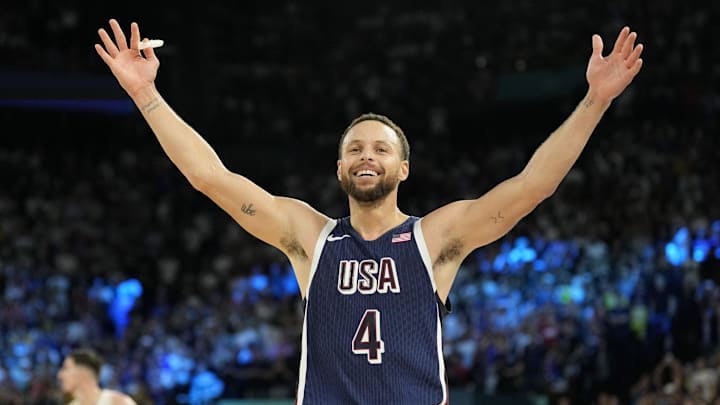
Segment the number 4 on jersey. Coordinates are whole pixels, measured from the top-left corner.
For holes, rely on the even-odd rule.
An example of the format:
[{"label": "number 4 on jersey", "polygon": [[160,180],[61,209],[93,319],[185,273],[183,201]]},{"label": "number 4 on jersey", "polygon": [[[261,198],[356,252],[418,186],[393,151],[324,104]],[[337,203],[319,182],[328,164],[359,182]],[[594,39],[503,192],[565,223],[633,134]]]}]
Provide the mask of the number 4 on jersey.
[{"label": "number 4 on jersey", "polygon": [[384,343],[381,339],[380,314],[378,310],[373,309],[366,310],[354,336],[352,344],[352,351],[356,354],[366,354],[368,362],[372,364],[382,364],[382,353],[384,353]]}]

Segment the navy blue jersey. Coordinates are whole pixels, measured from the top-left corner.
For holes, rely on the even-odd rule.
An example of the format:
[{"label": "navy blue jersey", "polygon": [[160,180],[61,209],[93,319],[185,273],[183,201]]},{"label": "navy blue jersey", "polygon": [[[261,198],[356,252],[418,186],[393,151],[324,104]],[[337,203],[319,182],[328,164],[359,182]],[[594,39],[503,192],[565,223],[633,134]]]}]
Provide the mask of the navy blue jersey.
[{"label": "navy blue jersey", "polygon": [[315,249],[306,300],[297,401],[298,405],[333,404],[395,404],[434,405],[447,403],[447,390],[441,340],[441,305],[438,301],[429,256],[421,230],[419,218],[412,217],[374,241],[366,241],[351,227],[349,218],[330,221],[321,233]]}]

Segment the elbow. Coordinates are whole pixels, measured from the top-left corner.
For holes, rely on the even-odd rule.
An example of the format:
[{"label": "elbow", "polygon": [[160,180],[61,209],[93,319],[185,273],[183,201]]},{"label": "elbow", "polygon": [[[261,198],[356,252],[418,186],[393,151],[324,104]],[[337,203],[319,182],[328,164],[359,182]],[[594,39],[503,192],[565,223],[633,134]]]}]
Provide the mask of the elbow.
[{"label": "elbow", "polygon": [[531,195],[536,199],[538,204],[550,197],[554,194],[558,187],[557,183],[552,185],[544,185],[531,192]]},{"label": "elbow", "polygon": [[527,201],[530,209],[528,210],[532,211],[541,204],[544,200],[548,198],[553,194],[552,190],[539,189],[537,190],[529,190],[526,194]]},{"label": "elbow", "polygon": [[209,179],[205,176],[198,175],[194,174],[195,175],[187,175],[186,178],[194,189],[203,193],[206,193],[210,188],[210,183]]},{"label": "elbow", "polygon": [[557,189],[559,184],[542,181],[526,176],[522,176],[523,187],[524,193],[529,200],[532,200],[535,205],[539,205],[543,201],[553,195]]},{"label": "elbow", "polygon": [[204,194],[208,194],[213,189],[214,185],[219,177],[221,172],[221,168],[212,166],[208,167],[195,169],[183,174],[194,189],[203,193]]}]

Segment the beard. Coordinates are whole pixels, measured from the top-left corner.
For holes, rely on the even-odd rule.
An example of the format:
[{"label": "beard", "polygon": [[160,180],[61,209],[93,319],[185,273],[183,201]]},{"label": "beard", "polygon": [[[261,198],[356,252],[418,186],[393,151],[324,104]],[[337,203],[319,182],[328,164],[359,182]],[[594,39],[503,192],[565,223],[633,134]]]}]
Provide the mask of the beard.
[{"label": "beard", "polygon": [[353,198],[358,202],[367,203],[377,202],[383,200],[398,185],[399,181],[396,177],[387,177],[372,187],[368,188],[359,189],[349,176],[342,174],[340,183],[343,190],[347,195]]}]

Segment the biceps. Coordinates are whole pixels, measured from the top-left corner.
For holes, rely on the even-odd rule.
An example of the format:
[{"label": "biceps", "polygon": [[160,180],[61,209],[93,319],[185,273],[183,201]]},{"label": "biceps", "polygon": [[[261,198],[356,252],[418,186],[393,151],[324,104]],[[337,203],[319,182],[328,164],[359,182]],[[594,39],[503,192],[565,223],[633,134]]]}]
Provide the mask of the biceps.
[{"label": "biceps", "polygon": [[288,216],[286,210],[280,208],[279,198],[272,195],[248,179],[232,172],[226,171],[216,175],[212,180],[208,181],[208,186],[201,191],[226,212],[244,229],[257,238],[274,246],[278,247],[283,235],[289,231]]},{"label": "biceps", "polygon": [[502,237],[516,225],[519,221],[533,210],[542,200],[541,194],[532,192],[525,184],[522,178],[514,177],[501,183],[481,197],[475,200],[465,201],[456,221],[457,229],[461,239],[465,240],[472,249],[488,244]]}]

